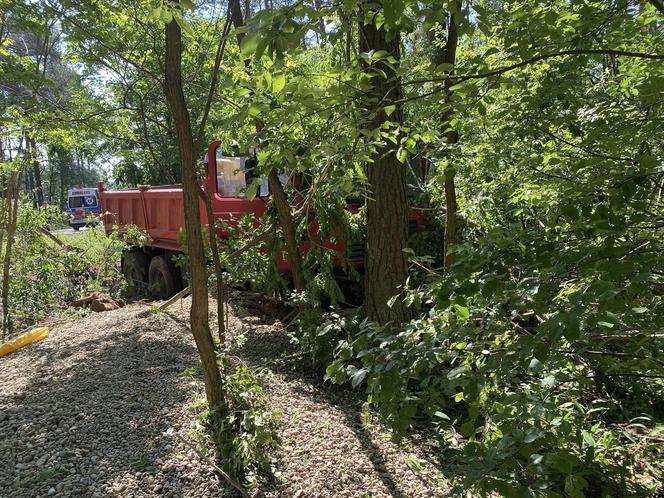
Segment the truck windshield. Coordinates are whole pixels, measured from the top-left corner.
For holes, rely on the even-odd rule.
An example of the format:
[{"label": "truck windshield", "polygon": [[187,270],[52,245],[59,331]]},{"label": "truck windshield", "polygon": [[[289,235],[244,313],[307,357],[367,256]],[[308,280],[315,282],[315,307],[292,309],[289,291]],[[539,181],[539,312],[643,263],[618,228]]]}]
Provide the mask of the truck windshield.
[{"label": "truck windshield", "polygon": [[221,197],[241,197],[246,185],[246,179],[244,169],[245,158],[239,157],[217,156],[216,160],[217,178],[217,186],[218,192]]},{"label": "truck windshield", "polygon": [[75,196],[69,198],[69,207],[74,208],[93,207],[97,205],[97,201],[96,196],[92,195],[93,196]]},{"label": "truck windshield", "polygon": [[262,197],[269,195],[267,176],[257,174],[257,162],[255,158],[249,157],[223,156],[218,148],[216,158],[216,168],[217,190],[220,197],[229,197],[242,198],[246,197],[245,191],[248,186],[259,180],[259,187],[255,195]]}]

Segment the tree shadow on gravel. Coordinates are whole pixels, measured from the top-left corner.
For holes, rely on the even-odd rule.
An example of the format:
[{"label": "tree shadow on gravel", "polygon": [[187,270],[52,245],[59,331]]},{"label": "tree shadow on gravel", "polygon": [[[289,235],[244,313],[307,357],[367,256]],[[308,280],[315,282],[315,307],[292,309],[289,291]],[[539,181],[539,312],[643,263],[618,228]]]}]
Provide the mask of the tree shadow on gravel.
[{"label": "tree shadow on gravel", "polygon": [[287,381],[295,381],[300,385],[294,388],[314,402],[321,403],[331,406],[343,413],[346,426],[350,428],[359,442],[383,484],[394,498],[405,498],[410,495],[404,493],[394,478],[387,470],[387,462],[380,448],[374,443],[370,432],[363,422],[362,417],[361,402],[353,392],[349,392],[346,388],[322,383],[322,372],[312,365],[307,356],[299,352],[290,340],[280,321],[264,316],[258,317],[235,305],[235,314],[244,326],[244,343],[235,350],[252,368],[259,369],[266,368],[280,375]]},{"label": "tree shadow on gravel", "polygon": [[192,398],[192,390],[180,375],[186,367],[197,366],[194,342],[182,337],[186,332],[174,326],[167,327],[159,317],[131,316],[124,313],[121,318],[102,317],[103,323],[96,323],[93,317],[74,322],[70,327],[105,327],[95,338],[84,340],[57,340],[77,331],[62,329],[43,342],[41,347],[31,347],[16,353],[25,357],[17,365],[25,366],[25,371],[11,372],[0,362],[0,382],[14,375],[32,376],[22,390],[11,395],[0,392],[0,496],[45,496],[55,490],[55,496],[125,496],[130,490],[122,487],[125,477],[131,474],[139,487],[130,489],[137,496],[181,496],[196,489],[188,476],[180,476],[177,469],[162,469],[156,461],[167,458],[177,444],[176,440],[164,434],[167,429],[183,425],[177,419],[182,412],[181,406]]}]

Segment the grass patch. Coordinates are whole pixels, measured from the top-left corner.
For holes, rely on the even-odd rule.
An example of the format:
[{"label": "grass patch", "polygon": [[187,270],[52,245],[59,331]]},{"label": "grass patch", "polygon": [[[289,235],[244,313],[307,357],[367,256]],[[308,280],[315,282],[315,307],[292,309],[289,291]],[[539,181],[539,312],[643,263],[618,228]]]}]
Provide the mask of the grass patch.
[{"label": "grass patch", "polygon": [[56,480],[60,480],[70,473],[64,465],[59,464],[52,467],[42,469],[37,476],[37,479],[42,482],[53,479]]},{"label": "grass patch", "polygon": [[130,462],[130,465],[133,470],[139,472],[148,472],[152,473],[157,471],[151,458],[147,454],[143,454]]}]

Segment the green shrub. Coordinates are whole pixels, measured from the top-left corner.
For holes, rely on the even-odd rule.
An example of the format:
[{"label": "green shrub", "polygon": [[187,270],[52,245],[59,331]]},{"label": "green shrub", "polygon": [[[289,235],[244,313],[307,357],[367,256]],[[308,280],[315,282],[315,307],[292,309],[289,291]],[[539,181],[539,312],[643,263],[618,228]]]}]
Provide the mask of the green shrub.
[{"label": "green shrub", "polygon": [[270,409],[262,387],[258,381],[255,372],[243,365],[238,365],[232,375],[225,377],[225,390],[228,412],[225,416],[212,415],[207,411],[203,418],[204,423],[213,424],[212,432],[215,436],[223,468],[232,476],[251,487],[256,485],[260,479],[272,475],[274,460],[274,452],[278,448],[277,423],[280,414]]},{"label": "green shrub", "polygon": [[47,220],[54,220],[63,213],[51,205],[37,210],[29,203],[23,203],[19,211],[15,244],[10,268],[9,297],[10,311],[15,327],[19,329],[36,323],[44,317],[64,311],[70,302],[91,291],[104,291],[118,297],[124,285],[119,269],[119,263],[124,244],[116,238],[106,236],[102,227],[91,229],[63,240],[70,248],[64,250],[42,234],[39,227],[45,226]]}]

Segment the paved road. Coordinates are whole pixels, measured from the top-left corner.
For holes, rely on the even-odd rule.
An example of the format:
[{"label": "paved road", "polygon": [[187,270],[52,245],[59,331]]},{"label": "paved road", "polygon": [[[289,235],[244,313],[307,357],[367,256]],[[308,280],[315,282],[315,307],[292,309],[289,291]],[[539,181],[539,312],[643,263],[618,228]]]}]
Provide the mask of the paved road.
[{"label": "paved road", "polygon": [[86,228],[88,227],[83,227],[78,231],[74,230],[73,228],[69,228],[51,231],[53,234],[58,235],[74,235],[79,234],[88,229]]}]

